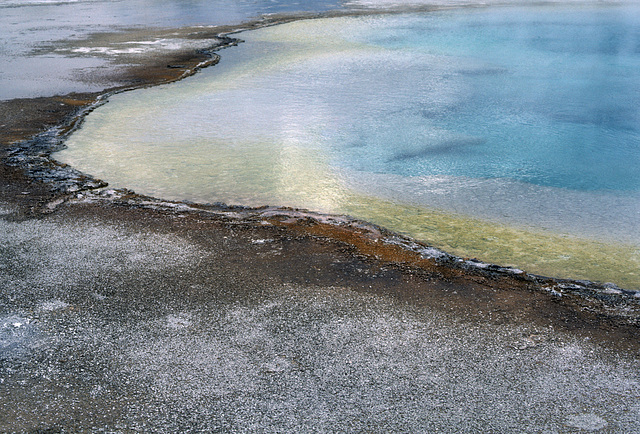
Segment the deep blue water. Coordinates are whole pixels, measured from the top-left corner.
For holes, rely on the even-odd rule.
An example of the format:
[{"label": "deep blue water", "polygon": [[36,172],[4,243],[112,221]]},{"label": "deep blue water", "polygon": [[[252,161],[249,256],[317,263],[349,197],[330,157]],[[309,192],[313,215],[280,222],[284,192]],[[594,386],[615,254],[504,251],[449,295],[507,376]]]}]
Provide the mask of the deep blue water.
[{"label": "deep blue water", "polygon": [[[587,8],[567,10],[523,9],[505,10],[498,14],[488,10],[462,14],[453,12],[445,19],[439,14],[397,18],[398,25],[376,27],[374,31],[360,34],[359,39],[393,51],[411,51],[417,55],[436,55],[451,63],[450,68],[437,76],[440,84],[454,90],[447,101],[428,99],[433,82],[432,65],[414,65],[411,72],[397,71],[399,80],[409,79],[416,95],[425,95],[424,101],[410,97],[401,111],[383,113],[389,122],[383,126],[374,119],[358,124],[344,140],[342,145],[356,145],[348,166],[364,171],[412,176],[419,175],[447,175],[480,178],[508,178],[538,185],[581,190],[640,191],[640,9],[636,7],[619,8]],[[373,149],[388,147],[391,140],[398,151],[384,159],[366,156],[380,154]]]}]

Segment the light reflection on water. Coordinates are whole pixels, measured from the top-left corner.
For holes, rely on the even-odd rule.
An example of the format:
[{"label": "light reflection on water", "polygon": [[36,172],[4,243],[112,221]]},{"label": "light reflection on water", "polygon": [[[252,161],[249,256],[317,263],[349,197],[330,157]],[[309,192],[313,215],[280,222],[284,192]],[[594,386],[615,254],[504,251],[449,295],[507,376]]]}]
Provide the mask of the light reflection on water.
[{"label": "light reflection on water", "polygon": [[[245,33],[247,43],[224,52],[220,65],[181,83],[119,95],[88,117],[82,130],[73,135],[60,159],[115,185],[166,198],[210,202],[295,206],[364,218],[463,255],[557,276],[609,281],[640,289],[640,175],[636,171],[640,161],[638,73],[640,60],[636,49],[640,26],[617,8],[584,8],[576,11],[555,9],[506,9],[306,21]],[[616,43],[610,41],[611,27],[622,17]],[[588,36],[575,43],[581,31]]]}]

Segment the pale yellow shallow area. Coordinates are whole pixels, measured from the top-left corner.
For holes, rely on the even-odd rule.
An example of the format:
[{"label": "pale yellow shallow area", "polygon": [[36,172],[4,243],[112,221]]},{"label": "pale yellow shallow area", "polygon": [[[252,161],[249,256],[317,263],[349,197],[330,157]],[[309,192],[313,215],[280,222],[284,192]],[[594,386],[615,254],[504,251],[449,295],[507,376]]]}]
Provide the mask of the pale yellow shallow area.
[{"label": "pale yellow shallow area", "polygon": [[434,245],[446,251],[466,257],[474,257],[487,262],[518,267],[528,272],[549,276],[607,282],[612,282],[626,289],[640,289],[640,248],[632,245],[607,243],[547,232],[529,230],[513,226],[406,205],[397,204],[372,198],[361,198],[362,202],[350,206],[349,212],[388,228]]},{"label": "pale yellow shallow area", "polygon": [[95,150],[83,149],[84,158],[64,157],[64,161],[109,181],[113,186],[131,188],[138,192],[170,199],[204,202],[224,202],[229,204],[294,206],[329,213],[346,214],[369,221],[458,255],[477,258],[487,262],[518,267],[528,272],[550,276],[611,282],[628,289],[640,289],[640,250],[637,246],[597,241],[543,231],[538,231],[391,201],[365,195],[346,189],[326,163],[322,154],[292,145],[254,144],[250,146],[232,146],[208,142],[201,152],[183,153],[179,143],[174,148],[176,155],[171,155],[171,149],[161,150],[154,146],[125,146],[115,151],[113,146],[93,141]]}]

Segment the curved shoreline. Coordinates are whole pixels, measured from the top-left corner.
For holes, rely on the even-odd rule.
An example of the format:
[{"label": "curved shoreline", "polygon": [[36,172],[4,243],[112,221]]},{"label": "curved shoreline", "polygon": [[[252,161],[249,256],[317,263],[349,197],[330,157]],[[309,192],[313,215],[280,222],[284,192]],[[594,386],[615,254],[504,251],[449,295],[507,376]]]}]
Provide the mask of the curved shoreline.
[{"label": "curved shoreline", "polygon": [[[401,13],[408,11],[336,11],[328,13],[268,17],[237,26],[226,26],[207,30],[208,38],[218,40],[217,44],[204,51],[198,50],[185,57],[168,55],[141,60],[143,67],[124,69],[123,76],[128,84],[96,93],[0,102],[1,123],[10,126],[0,135],[2,164],[0,175],[5,181],[0,187],[4,196],[17,210],[14,218],[21,219],[41,216],[61,209],[86,207],[151,210],[162,214],[187,215],[238,225],[274,225],[295,233],[354,248],[354,254],[444,281],[469,286],[481,286],[494,290],[517,290],[544,294],[549,300],[596,323],[603,321],[634,329],[640,325],[640,292],[621,289],[614,285],[539,276],[514,269],[454,256],[368,223],[341,216],[329,216],[306,211],[286,208],[249,208],[224,205],[208,205],[166,201],[138,195],[127,190],[104,189],[107,184],[51,159],[51,154],[63,146],[66,136],[79,126],[86,115],[99,105],[106,103],[113,94],[180,80],[194,74],[200,69],[216,64],[219,58],[215,52],[238,42],[229,36],[243,31],[297,20],[338,16]],[[428,7],[419,9],[428,11],[450,7]],[[20,112],[17,118],[8,115]]]}]

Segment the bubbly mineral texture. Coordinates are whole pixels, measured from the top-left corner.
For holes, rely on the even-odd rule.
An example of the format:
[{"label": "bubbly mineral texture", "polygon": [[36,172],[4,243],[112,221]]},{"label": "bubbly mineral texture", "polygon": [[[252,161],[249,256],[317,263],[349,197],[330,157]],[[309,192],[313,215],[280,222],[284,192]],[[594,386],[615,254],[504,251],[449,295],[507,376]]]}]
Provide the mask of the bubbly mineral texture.
[{"label": "bubbly mineral texture", "polygon": [[0,406],[0,431],[19,432],[39,430],[84,431],[104,430],[291,431],[514,431],[525,425],[535,431],[571,428],[632,432],[639,422],[636,327],[578,307],[583,298],[531,290],[517,269],[495,269],[488,275],[480,264],[445,265],[455,259],[415,245],[397,246],[402,240],[385,241],[387,234],[355,222],[328,218],[323,222],[293,210],[201,209],[110,192],[111,200],[91,197],[62,205],[43,218],[12,222],[12,210],[4,206],[0,226]]}]

